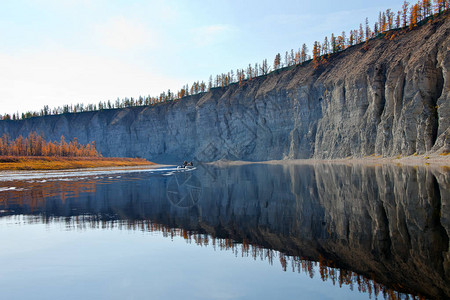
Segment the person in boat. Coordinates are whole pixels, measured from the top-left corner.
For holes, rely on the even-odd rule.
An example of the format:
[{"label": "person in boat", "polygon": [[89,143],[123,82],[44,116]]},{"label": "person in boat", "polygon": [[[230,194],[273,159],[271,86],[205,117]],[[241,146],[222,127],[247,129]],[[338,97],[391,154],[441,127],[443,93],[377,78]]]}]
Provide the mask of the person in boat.
[{"label": "person in boat", "polygon": [[185,160],[182,165],[183,168],[185,168],[188,164],[187,160],[186,162]]},{"label": "person in boat", "polygon": [[188,163],[187,166],[193,166],[193,162],[192,161]]}]

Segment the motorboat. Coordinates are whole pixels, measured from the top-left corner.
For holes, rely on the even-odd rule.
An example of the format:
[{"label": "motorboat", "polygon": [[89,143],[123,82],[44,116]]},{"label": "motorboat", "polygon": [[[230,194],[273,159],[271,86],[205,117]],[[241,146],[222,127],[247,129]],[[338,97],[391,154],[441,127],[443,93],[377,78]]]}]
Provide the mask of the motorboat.
[{"label": "motorboat", "polygon": [[178,166],[177,165],[177,169],[193,169],[195,168],[193,164],[193,162],[189,162],[189,163],[186,161],[184,161],[182,165]]},{"label": "motorboat", "polygon": [[196,168],[192,165],[187,165],[183,166],[185,165],[181,165],[176,167],[178,168],[176,169],[193,169]]}]

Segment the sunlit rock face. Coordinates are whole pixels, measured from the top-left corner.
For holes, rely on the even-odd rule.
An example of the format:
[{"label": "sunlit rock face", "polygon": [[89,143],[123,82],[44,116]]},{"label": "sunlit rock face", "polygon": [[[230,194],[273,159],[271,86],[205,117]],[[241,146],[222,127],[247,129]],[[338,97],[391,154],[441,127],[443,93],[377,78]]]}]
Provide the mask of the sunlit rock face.
[{"label": "sunlit rock face", "polygon": [[0,121],[0,134],[9,133],[11,137],[26,135],[33,130],[44,134],[48,140],[59,139],[62,134],[69,139],[76,137],[83,143],[94,141],[103,156],[120,156],[143,157],[159,162],[170,162],[182,160],[212,161],[221,159],[260,160],[310,158],[331,158],[360,157],[373,154],[386,156],[407,155],[450,150],[450,97],[450,19],[446,16],[408,32],[398,31],[370,41],[365,44],[354,46],[341,53],[328,57],[326,62],[315,69],[312,63],[279,71],[244,82],[241,86],[234,84],[225,88],[217,88],[205,93],[184,98],[178,101],[149,107],[140,107],[35,118],[19,121]]}]

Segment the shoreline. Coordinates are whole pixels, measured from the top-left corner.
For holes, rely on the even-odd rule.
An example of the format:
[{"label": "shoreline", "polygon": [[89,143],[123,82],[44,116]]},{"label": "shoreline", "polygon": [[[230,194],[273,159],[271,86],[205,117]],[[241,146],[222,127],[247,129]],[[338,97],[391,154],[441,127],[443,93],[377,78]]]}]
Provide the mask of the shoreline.
[{"label": "shoreline", "polygon": [[168,167],[173,167],[173,165],[157,164],[151,165],[132,166],[110,167],[85,168],[71,169],[47,170],[8,170],[0,171],[0,183],[4,182],[22,180],[32,180],[41,179],[48,180],[54,178],[61,178],[98,176],[108,174],[117,174],[139,172]]},{"label": "shoreline", "polygon": [[[54,158],[50,157],[11,157],[18,160],[17,162],[0,162],[0,173],[9,172],[27,172],[34,171],[38,172],[49,171],[93,171],[139,169],[151,169],[169,167],[175,166],[175,164],[161,164],[148,161],[143,159],[125,158],[64,158],[58,157]],[[388,165],[450,169],[450,154],[444,155],[432,154],[434,155],[414,155],[402,157],[392,157],[370,156],[358,158],[351,157],[336,159],[295,159],[273,160],[263,161],[221,160],[210,162],[199,162],[196,164],[201,164],[221,166],[236,166],[253,164],[292,165],[336,164],[338,165],[358,165],[373,166]],[[47,165],[43,168],[38,168],[35,166],[27,166],[20,168],[15,167],[14,164],[21,164],[33,162],[44,163]],[[62,167],[61,163],[75,164],[71,166],[63,165]],[[52,166],[51,163],[56,163],[56,166]],[[8,168],[4,167],[9,164]]]},{"label": "shoreline", "polygon": [[335,164],[375,166],[384,165],[406,166],[417,167],[446,168],[450,168],[450,155],[419,155],[413,156],[397,157],[392,157],[370,156],[360,158],[348,157],[350,158],[330,159],[293,159],[261,161],[234,161],[222,160],[205,163],[220,166],[234,166],[252,164],[271,164],[284,165],[307,164],[311,165],[314,164]]},{"label": "shoreline", "polygon": [[98,168],[119,167],[148,166],[156,165],[155,163],[139,158],[116,158],[94,157],[48,157],[40,156],[42,157],[24,156],[0,156],[0,172],[7,171],[42,171],[69,170],[92,169]]}]

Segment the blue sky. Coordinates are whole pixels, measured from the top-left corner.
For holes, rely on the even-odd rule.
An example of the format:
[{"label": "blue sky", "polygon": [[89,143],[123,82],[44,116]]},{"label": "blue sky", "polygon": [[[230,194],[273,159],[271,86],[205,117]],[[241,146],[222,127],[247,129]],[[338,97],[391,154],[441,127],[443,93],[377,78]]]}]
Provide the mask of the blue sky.
[{"label": "blue sky", "polygon": [[353,1],[305,1],[301,0],[257,1],[180,1],[64,0],[0,0],[0,114],[41,109],[44,105],[55,106],[79,102],[92,103],[142,95],[156,95],[168,89],[177,90],[183,85],[198,80],[208,81],[209,76],[245,67],[250,63],[260,62],[266,57],[271,64],[276,53],[299,48],[305,42],[310,49],[315,40],[322,41],[324,37],[358,28],[368,16],[371,25],[375,22],[379,11],[389,8],[395,11],[399,10],[403,1]]}]

